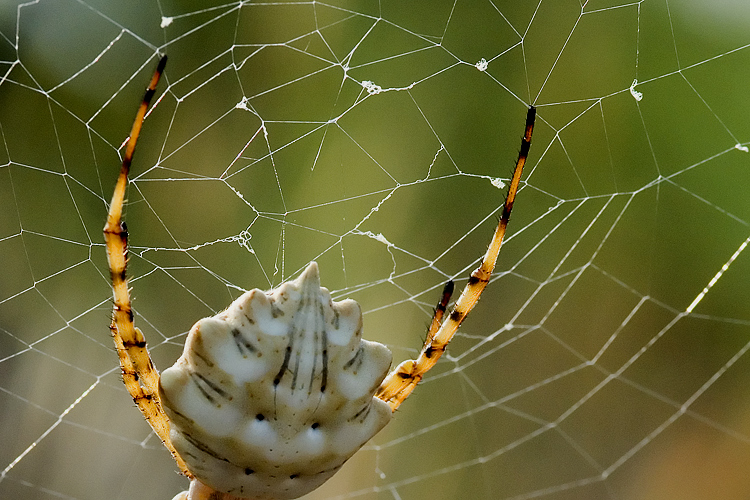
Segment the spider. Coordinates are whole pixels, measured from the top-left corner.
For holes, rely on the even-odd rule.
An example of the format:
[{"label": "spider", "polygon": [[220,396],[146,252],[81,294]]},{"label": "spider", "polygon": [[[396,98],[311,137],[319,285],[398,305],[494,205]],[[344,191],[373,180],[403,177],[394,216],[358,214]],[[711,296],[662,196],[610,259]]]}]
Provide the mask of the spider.
[{"label": "spider", "polygon": [[143,334],[135,325],[127,279],[127,232],[122,214],[129,170],[142,124],[167,60],[162,57],[140,104],[128,141],[104,229],[114,300],[111,330],[120,362],[124,384],[135,403],[190,482],[189,490],[178,494],[173,500],[277,500],[297,498],[317,488],[337,471],[343,463],[383,427],[426,374],[434,366],[488,284],[500,250],[530,146],[536,108],[529,106],[521,147],[497,228],[479,267],[472,274],[450,313],[444,317],[455,285],[450,281],[446,284],[418,356],[399,365],[390,374],[391,352],[382,344],[361,339],[362,317],[359,305],[352,300],[333,302],[327,289],[320,286],[317,263],[311,262],[298,278],[269,291],[254,289],[244,294],[218,315],[200,320],[190,329],[181,358],[160,376],[149,355]]}]

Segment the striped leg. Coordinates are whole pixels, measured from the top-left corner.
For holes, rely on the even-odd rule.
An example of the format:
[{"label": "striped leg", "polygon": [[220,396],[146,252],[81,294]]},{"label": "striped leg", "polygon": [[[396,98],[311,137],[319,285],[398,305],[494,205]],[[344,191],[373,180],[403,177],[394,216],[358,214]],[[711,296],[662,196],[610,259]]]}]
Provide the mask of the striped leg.
[{"label": "striped leg", "polygon": [[169,437],[169,421],[160,403],[158,391],[159,375],[149,356],[143,334],[135,326],[127,280],[127,230],[122,219],[122,212],[130,165],[146,112],[166,63],[166,55],[160,61],[142,100],[132,127],[104,229],[104,234],[112,283],[114,303],[112,320],[110,328],[121,365],[123,380],[127,389],[137,406],[160,439],[172,454],[183,474],[192,477],[181,458],[171,444]]},{"label": "striped leg", "polygon": [[436,364],[463,321],[476,304],[489,281],[497,260],[518,189],[523,168],[529,152],[536,112],[532,105],[528,111],[522,144],[513,174],[501,217],[487,251],[479,267],[472,274],[447,319],[440,323],[452,290],[452,281],[447,285],[436,311],[421,352],[415,360],[408,360],[402,363],[388,375],[382,383],[376,395],[391,406],[394,412],[411,393],[427,371]]}]

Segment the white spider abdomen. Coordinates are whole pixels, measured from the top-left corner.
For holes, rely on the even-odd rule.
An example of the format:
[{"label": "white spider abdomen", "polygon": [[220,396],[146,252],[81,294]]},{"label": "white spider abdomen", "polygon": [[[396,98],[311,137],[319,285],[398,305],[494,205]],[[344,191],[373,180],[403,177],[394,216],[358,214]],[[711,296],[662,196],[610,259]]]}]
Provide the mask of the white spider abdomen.
[{"label": "white spider abdomen", "polygon": [[327,289],[320,287],[317,264],[313,261],[297,279],[268,292],[252,289],[232,303],[228,309],[214,317],[202,319],[191,328],[182,355],[173,366],[161,373],[160,398],[172,424],[170,435],[172,442],[196,478],[217,491],[258,500],[277,500],[297,498],[315,489],[335,473],[358,449],[387,424],[391,417],[391,407],[373,396],[391,364],[391,353],[384,345],[361,339],[362,317],[359,305],[353,300],[333,302]]}]

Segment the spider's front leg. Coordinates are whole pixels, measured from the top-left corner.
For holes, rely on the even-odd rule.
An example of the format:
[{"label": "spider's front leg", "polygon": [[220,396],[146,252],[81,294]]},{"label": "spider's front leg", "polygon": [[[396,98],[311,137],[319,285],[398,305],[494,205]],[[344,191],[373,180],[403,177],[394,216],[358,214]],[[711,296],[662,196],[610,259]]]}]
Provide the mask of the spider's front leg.
[{"label": "spider's front leg", "polygon": [[[381,384],[377,391],[376,396],[390,405],[394,412],[398,406],[392,403],[400,398],[402,402],[422,379],[422,374],[415,373],[416,360],[408,360],[403,362],[395,369],[389,375]],[[451,279],[445,285],[439,302],[436,307],[425,338],[421,352],[427,351],[433,344],[433,340],[440,327],[449,302],[454,290],[454,283]]]},{"label": "spider's front leg", "polygon": [[184,475],[192,477],[184,462],[172,445],[169,438],[169,422],[159,400],[158,389],[159,375],[147,351],[145,338],[139,329],[135,327],[127,276],[127,263],[128,255],[127,246],[128,234],[122,218],[123,206],[129,171],[137,141],[146,112],[166,63],[166,55],[160,61],[142,100],[135,118],[123,158],[120,172],[113,195],[104,229],[104,235],[113,291],[114,306],[110,328],[118,355],[122,372],[123,381],[129,393],[151,427],[173,456]]},{"label": "spider's front leg", "polygon": [[437,363],[461,324],[475,306],[488,283],[494,269],[510,217],[524,166],[529,152],[536,113],[535,107],[529,106],[524,133],[519,154],[497,228],[479,267],[473,272],[447,319],[439,323],[452,292],[452,281],[446,286],[441,301],[438,305],[425,342],[417,359],[404,361],[385,378],[376,395],[384,401],[395,411],[411,393],[427,372]]}]

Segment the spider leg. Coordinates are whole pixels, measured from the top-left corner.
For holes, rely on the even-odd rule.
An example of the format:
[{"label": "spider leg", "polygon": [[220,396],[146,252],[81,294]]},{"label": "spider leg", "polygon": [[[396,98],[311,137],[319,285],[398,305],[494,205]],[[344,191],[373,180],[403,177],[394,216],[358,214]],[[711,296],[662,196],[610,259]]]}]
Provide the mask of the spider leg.
[{"label": "spider leg", "polygon": [[437,310],[423,347],[418,357],[413,360],[407,360],[391,371],[382,383],[376,395],[390,405],[394,412],[411,393],[427,371],[436,364],[463,321],[476,304],[487,285],[494,269],[510,217],[523,170],[529,151],[536,112],[534,107],[530,106],[527,115],[525,131],[501,217],[492,239],[479,267],[472,274],[447,319],[440,324],[438,330],[432,333],[439,311]]},{"label": "spider leg", "polygon": [[444,286],[441,298],[435,309],[434,314],[423,345],[423,349],[430,345],[442,323],[442,320],[447,308],[449,302],[454,290],[454,282],[450,279]]},{"label": "spider leg", "polygon": [[[422,347],[422,352],[432,344],[434,338],[440,327],[449,302],[454,290],[454,283],[451,279],[444,287],[441,298],[436,307]],[[380,386],[375,396],[389,403],[397,394],[409,386],[396,383],[387,383],[387,378]]]},{"label": "spider leg", "polygon": [[182,459],[172,445],[169,438],[169,421],[161,405],[158,392],[159,376],[146,347],[146,341],[141,331],[135,327],[127,276],[127,230],[122,218],[122,212],[130,165],[144,118],[167,60],[165,55],[160,61],[141,102],[128,141],[104,229],[107,254],[112,283],[114,302],[112,320],[110,327],[121,365],[123,381],[129,393],[151,427],[174,457],[183,474],[192,478]]}]

